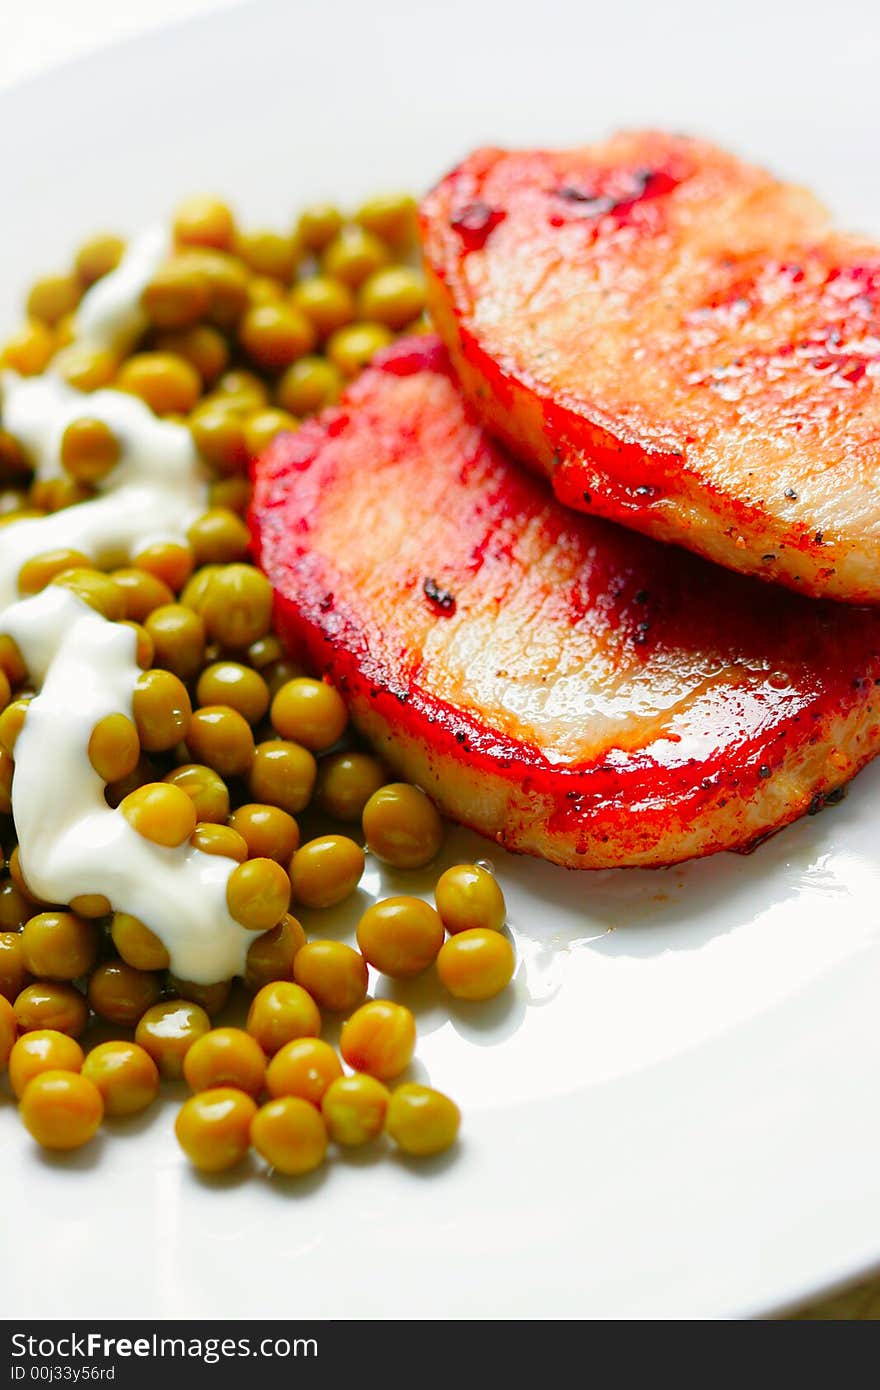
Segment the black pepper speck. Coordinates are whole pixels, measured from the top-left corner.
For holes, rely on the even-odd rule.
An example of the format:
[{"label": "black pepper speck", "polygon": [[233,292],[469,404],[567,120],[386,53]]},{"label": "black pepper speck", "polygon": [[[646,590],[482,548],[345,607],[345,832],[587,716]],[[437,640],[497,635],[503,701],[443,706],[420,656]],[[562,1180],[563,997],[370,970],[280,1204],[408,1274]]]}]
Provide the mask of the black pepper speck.
[{"label": "black pepper speck", "polygon": [[424,594],[431,604],[442,613],[448,616],[455,612],[456,602],[454,595],[448,590],[440,587],[435,579],[431,577],[425,577],[422,587]]}]

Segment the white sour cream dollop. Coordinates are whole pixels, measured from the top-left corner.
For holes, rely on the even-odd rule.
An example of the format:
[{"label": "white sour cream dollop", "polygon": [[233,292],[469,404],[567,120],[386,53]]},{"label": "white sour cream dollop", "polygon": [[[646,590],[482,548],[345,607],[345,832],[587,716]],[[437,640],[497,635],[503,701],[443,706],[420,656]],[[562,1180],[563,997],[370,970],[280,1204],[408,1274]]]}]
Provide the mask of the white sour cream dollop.
[{"label": "white sour cream dollop", "polygon": [[[107,806],[102,780],[89,763],[87,748],[94,725],[108,713],[132,714],[132,695],[139,675],[133,630],[104,619],[70,591],[55,585],[28,599],[17,599],[17,577],[24,561],[53,549],[75,548],[103,567],[124,564],[145,546],[159,540],[184,540],[189,526],[208,506],[207,480],[188,428],[160,420],[137,398],[112,390],[81,394],[52,374],[25,379],[7,371],[0,380],[3,425],[29,450],[38,480],[63,476],[59,450],[66,425],[84,415],[104,421],[120,441],[120,461],[99,486],[99,497],[48,516],[8,523],[0,534],[0,631],[16,640],[37,690],[16,743],[12,798],[22,871],[34,892],[47,903],[67,903],[82,894],[104,894],[116,909],[142,919],[163,940],[176,976],[204,985],[242,974],[253,935],[229,916],[225,891],[236,861],[204,854],[188,844],[173,849],[156,845],[137,834],[119,810]],[[76,320],[78,338],[118,349],[133,341],[143,327],[139,297],[169,249],[165,232],[151,230],[135,241],[118,268],[84,295]]]}]

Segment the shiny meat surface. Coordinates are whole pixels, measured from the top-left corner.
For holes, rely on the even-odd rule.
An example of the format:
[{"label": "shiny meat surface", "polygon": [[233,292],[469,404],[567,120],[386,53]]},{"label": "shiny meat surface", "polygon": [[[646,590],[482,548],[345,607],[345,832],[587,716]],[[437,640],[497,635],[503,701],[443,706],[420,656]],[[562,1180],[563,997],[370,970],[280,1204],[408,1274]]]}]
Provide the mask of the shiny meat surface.
[{"label": "shiny meat surface", "polygon": [[562,502],[694,550],[722,564],[808,593],[862,603],[880,603],[880,246],[834,231],[824,210],[810,194],[701,141],[644,131],[618,136],[604,144],[566,152],[478,150],[444,179],[423,203],[422,227],[435,321],[452,354],[464,391],[484,423],[527,462],[545,472]]},{"label": "shiny meat surface", "polygon": [[744,847],[821,802],[877,751],[880,738],[874,682],[880,679],[880,614],[810,601],[724,571],[680,550],[568,510],[486,436],[459,394],[438,341],[418,337],[393,346],[349,388],[340,406],[276,442],[259,463],[251,521],[258,555],[276,590],[279,619],[291,646],[302,645],[348,699],[354,719],[394,769],[428,789],[447,813],[507,846],[576,867],[667,863],[725,848]]}]

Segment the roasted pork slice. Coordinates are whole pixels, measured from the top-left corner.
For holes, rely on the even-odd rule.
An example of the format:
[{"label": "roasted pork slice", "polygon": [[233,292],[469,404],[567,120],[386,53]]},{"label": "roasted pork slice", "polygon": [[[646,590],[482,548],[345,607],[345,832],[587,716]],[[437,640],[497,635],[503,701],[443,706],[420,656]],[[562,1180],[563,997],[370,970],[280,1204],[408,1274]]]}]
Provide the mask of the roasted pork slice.
[{"label": "roasted pork slice", "polygon": [[443,180],[423,204],[422,228],[434,318],[452,354],[465,393],[486,425],[526,462],[548,474],[561,501],[807,594],[863,603],[880,603],[880,246],[833,231],[823,207],[809,194],[702,141],[649,132],[619,135],[604,144],[563,152],[478,150]]},{"label": "roasted pork slice", "polygon": [[689,554],[563,507],[542,480],[520,468],[485,433],[458,391],[439,341],[425,337],[397,343],[349,388],[340,405],[273,444],[257,465],[251,522],[258,557],[276,592],[277,619],[292,649],[303,649],[345,696],[357,726],[394,771],[426,788],[444,812],[505,846],[575,868],[665,864],[727,848],[742,848],[820,804],[880,748],[880,613],[811,601],[730,573]]}]

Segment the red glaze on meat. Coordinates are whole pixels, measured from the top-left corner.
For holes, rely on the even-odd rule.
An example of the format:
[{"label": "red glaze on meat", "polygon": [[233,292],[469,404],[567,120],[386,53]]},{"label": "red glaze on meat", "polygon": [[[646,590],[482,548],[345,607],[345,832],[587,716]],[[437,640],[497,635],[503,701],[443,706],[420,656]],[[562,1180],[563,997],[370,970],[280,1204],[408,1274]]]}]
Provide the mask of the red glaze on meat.
[{"label": "red glaze on meat", "polygon": [[478,150],[442,181],[423,203],[423,233],[434,321],[451,351],[464,391],[485,424],[526,461],[549,475],[560,501],[685,546],[726,566],[809,593],[863,603],[880,603],[880,246],[832,231],[825,211],[811,195],[700,141],[651,132],[620,135],[604,144],[566,152]]},{"label": "red glaze on meat", "polygon": [[348,389],[339,407],[275,442],[258,464],[251,520],[259,560],[275,587],[278,620],[291,646],[302,647],[347,697],[356,724],[395,771],[425,787],[445,812],[513,849],[576,867],[659,864],[746,845],[816,806],[877,752],[880,740],[875,682],[880,680],[880,614],[805,600],[708,565],[696,557],[560,506],[541,480],[522,470],[483,432],[457,390],[438,340],[419,337],[393,346]]}]

